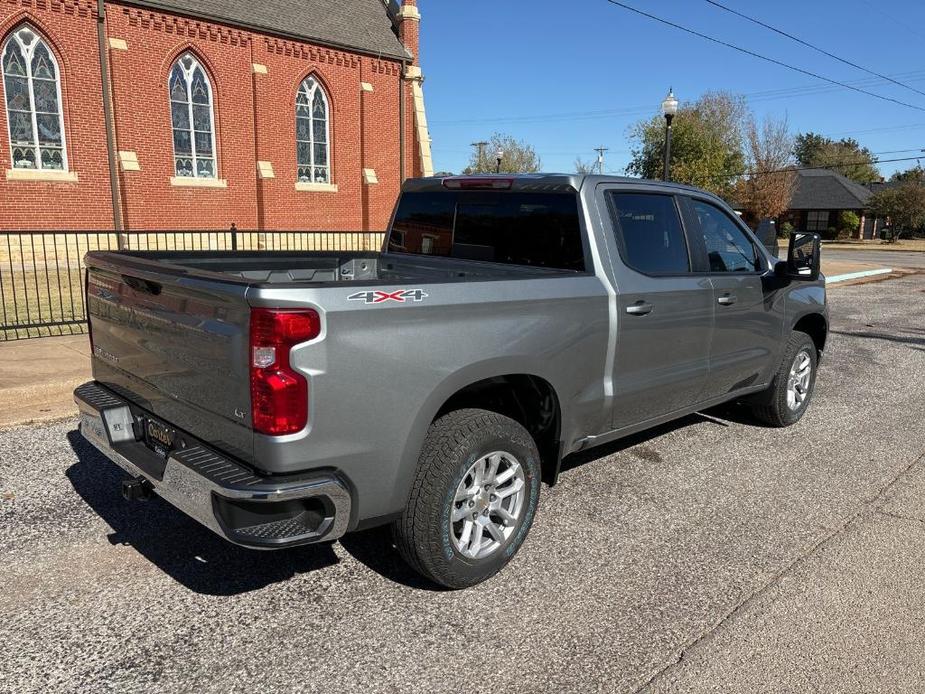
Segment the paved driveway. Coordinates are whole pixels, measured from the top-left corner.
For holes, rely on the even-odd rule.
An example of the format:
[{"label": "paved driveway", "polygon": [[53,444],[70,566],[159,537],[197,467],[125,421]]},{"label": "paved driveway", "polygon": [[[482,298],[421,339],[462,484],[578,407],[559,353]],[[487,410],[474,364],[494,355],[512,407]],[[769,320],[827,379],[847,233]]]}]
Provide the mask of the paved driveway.
[{"label": "paved driveway", "polygon": [[0,692],[228,692],[625,692],[649,686],[658,691],[923,691],[925,561],[925,426],[925,276],[832,290],[834,329],[813,407],[799,426],[783,431],[757,427],[734,406],[694,417],[572,461],[558,487],[543,490],[537,523],[519,556],[501,576],[468,592],[438,592],[423,584],[394,557],[381,530],[348,537],[341,544],[277,553],[252,552],[231,547],[160,501],[128,506],[118,495],[119,472],[82,442],[71,423],[0,433]]}]

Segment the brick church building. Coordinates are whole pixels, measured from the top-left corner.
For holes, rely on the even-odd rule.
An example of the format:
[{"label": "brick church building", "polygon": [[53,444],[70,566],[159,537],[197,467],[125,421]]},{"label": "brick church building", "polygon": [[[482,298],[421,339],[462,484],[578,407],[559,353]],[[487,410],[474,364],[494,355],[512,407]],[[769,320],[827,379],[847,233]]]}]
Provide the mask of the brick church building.
[{"label": "brick church building", "polygon": [[241,0],[0,0],[0,44],[5,108],[0,111],[0,230],[51,229],[228,229],[383,230],[403,179],[433,173],[418,54],[420,16],[415,0]]}]

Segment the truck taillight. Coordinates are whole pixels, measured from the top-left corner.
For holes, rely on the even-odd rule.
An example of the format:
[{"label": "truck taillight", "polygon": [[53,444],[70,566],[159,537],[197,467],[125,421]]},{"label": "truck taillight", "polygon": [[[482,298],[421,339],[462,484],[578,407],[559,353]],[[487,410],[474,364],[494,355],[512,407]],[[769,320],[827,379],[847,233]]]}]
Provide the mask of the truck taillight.
[{"label": "truck taillight", "polygon": [[290,350],[296,345],[317,337],[320,333],[320,317],[316,311],[254,308],[251,312],[250,323],[250,359],[252,423],[255,431],[266,435],[277,436],[296,433],[304,429],[308,422],[308,382],[302,374],[294,370],[290,363]]}]

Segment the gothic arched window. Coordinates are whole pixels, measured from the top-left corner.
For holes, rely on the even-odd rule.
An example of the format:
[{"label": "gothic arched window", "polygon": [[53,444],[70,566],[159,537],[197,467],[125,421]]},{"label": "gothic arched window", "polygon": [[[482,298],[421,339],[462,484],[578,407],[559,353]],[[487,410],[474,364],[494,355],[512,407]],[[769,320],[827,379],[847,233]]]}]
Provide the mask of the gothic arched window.
[{"label": "gothic arched window", "polygon": [[49,46],[30,25],[22,25],[7,38],[2,51],[2,66],[7,120],[13,169],[68,170],[64,138],[60,76],[57,62]]},{"label": "gothic arched window", "polygon": [[216,163],[212,87],[204,68],[192,53],[186,52],[178,58],[171,69],[168,82],[172,120],[175,175],[179,177],[216,178]]},{"label": "gothic arched window", "polygon": [[297,181],[308,183],[331,183],[331,178],[329,108],[328,98],[322,86],[315,78],[310,76],[301,83],[297,93],[296,106]]}]

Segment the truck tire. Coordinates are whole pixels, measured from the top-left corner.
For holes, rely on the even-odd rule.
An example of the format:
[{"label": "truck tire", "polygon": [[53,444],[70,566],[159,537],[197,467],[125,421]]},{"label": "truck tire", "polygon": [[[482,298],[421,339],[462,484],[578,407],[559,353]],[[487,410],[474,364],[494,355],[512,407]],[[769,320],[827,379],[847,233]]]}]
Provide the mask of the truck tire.
[{"label": "truck tire", "polygon": [[407,563],[425,577],[446,588],[457,589],[472,586],[491,577],[506,565],[521,546],[533,521],[538,502],[541,477],[540,459],[536,443],[526,429],[514,420],[493,412],[476,409],[461,409],[442,416],[431,425],[421,452],[417,474],[405,509],[392,528],[398,550]]},{"label": "truck tire", "polygon": [[815,344],[810,336],[803,332],[793,331],[790,337],[780,365],[769,388],[758,401],[752,403],[751,408],[754,415],[763,422],[774,427],[785,427],[794,424],[801,419],[809,404],[814,390],[818,360]]}]

